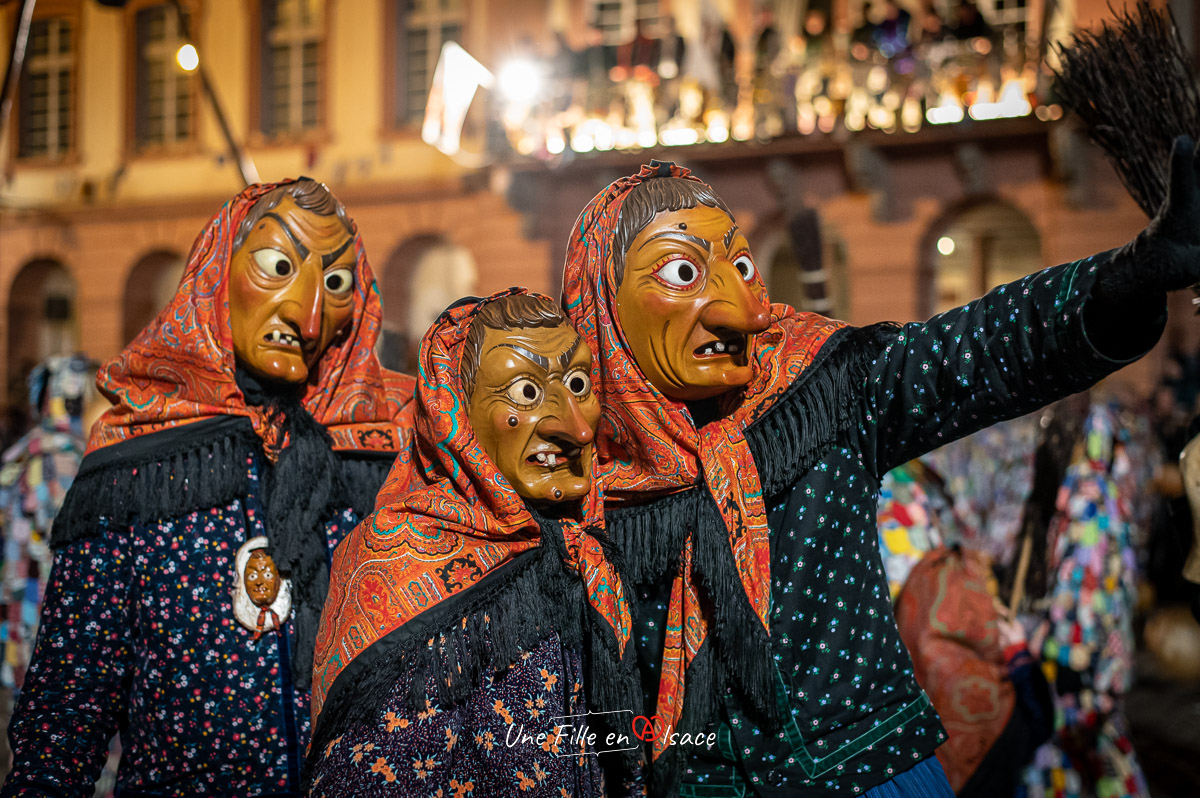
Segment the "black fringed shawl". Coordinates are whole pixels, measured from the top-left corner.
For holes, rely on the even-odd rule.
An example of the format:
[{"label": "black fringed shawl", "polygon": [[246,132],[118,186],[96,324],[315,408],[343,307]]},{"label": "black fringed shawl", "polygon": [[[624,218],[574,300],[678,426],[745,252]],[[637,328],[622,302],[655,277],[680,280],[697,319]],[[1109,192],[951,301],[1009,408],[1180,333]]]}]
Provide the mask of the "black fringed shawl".
[{"label": "black fringed shawl", "polygon": [[349,506],[361,518],[372,511],[375,497],[395,458],[394,452],[332,452],[328,435],[298,404],[288,408],[291,443],[273,465],[262,455],[262,445],[247,417],[220,416],[137,437],[87,454],[52,526],[51,544],[55,549],[102,534],[101,519],[115,527],[175,518],[208,508],[222,506],[245,496],[249,489],[248,457],[259,455],[264,521],[272,552],[282,573],[292,580],[295,600],[296,642],[292,662],[295,681],[302,690],[310,685],[313,647],[328,576],[324,523]]}]

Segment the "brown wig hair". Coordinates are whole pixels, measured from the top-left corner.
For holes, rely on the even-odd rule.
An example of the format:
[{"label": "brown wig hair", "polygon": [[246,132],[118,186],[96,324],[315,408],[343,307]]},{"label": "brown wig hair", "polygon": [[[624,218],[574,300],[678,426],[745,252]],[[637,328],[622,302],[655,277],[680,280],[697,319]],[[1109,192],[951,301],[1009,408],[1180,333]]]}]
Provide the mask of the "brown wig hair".
[{"label": "brown wig hair", "polygon": [[337,215],[351,236],[355,232],[353,223],[341,202],[337,200],[327,186],[310,178],[302,177],[294,182],[279,186],[260,197],[252,206],[239,226],[233,242],[233,252],[241,248],[250,232],[266,214],[275,208],[286,198],[290,197],[299,208],[321,216]]},{"label": "brown wig hair", "polygon": [[613,235],[613,249],[616,284],[614,288],[619,289],[623,280],[626,254],[629,247],[640,232],[651,223],[657,214],[694,208],[701,205],[722,210],[732,219],[733,215],[723,201],[708,185],[695,180],[671,177],[645,179],[629,191],[622,204]]},{"label": "brown wig hair", "polygon": [[467,333],[460,363],[460,378],[468,405],[474,389],[476,376],[482,355],[483,340],[488,329],[504,331],[532,328],[551,328],[570,324],[561,308],[549,299],[525,294],[512,294],[487,303],[478,311]]}]

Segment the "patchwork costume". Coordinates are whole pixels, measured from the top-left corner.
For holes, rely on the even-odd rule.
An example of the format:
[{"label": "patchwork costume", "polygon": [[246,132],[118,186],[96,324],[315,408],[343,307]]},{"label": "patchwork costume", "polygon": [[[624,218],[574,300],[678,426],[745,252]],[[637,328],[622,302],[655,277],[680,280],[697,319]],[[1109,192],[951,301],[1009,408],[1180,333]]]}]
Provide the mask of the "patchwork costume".
[{"label": "patchwork costume", "polygon": [[[689,175],[674,165],[656,164],[610,185],[585,208],[568,243],[563,306],[596,355],[592,381],[605,409],[598,432],[598,478],[607,497],[607,527],[625,562],[625,580],[638,599],[637,643],[647,691],[662,721],[686,732],[714,722],[720,744],[709,751],[684,753],[657,740],[651,753],[654,794],[666,794],[678,783],[681,796],[824,796],[864,794],[948,795],[948,785],[931,755],[946,737],[897,632],[878,548],[876,511],[880,479],[893,467],[999,420],[1025,413],[1090,385],[1127,362],[1103,355],[1084,332],[1085,303],[1104,255],[1036,273],[923,323],[858,328],[772,304],[770,328],[755,336],[748,356],[754,375],[748,387],[691,405],[669,399],[649,384],[633,359],[615,312],[613,233],[625,196],[640,181]],[[1126,343],[1146,351],[1166,324],[1161,300],[1146,319],[1132,314]],[[760,277],[751,289],[766,297]]]},{"label": "patchwork costume", "polygon": [[637,790],[632,767],[623,768],[632,783],[619,792],[612,780],[606,793],[595,749],[571,735],[582,724],[601,725],[584,714],[600,705],[627,709],[621,717],[627,734],[638,687],[628,597],[602,546],[602,498],[595,488],[581,502],[579,521],[532,510],[490,460],[469,423],[459,373],[464,341],[480,307],[521,290],[511,289],[484,300],[459,302],[443,313],[421,342],[415,416],[416,438],[412,448],[402,453],[378,498],[377,508],[337,549],[315,660],[313,700],[314,737],[310,757],[313,796],[432,795],[602,796]]},{"label": "patchwork costume", "polygon": [[22,686],[36,634],[38,615],[52,558],[48,540],[52,522],[78,470],[86,444],[81,420],[89,375],[89,361],[83,356],[54,356],[41,364],[29,375],[30,407],[36,411],[36,426],[4,452],[0,476],[0,509],[4,530],[3,571],[0,602],[4,610],[0,625],[5,652],[0,669],[0,687],[15,694]]},{"label": "patchwork costume", "polygon": [[[309,735],[309,668],[331,552],[372,506],[377,488],[410,433],[411,378],[382,370],[373,352],[381,321],[378,293],[359,236],[354,232],[353,317],[344,335],[323,352],[300,396],[282,404],[234,363],[227,296],[234,233],[256,200],[277,186],[255,184],[225,205],[196,240],[175,298],[125,350],[101,369],[97,385],[115,404],[94,426],[83,463],[54,525],[55,560],[46,594],[39,637],[10,732],[16,760],[2,795],[90,795],[113,734],[119,729],[124,750],[117,784],[121,796],[299,796],[299,771]],[[294,598],[281,629],[265,632],[242,625],[234,611],[238,549],[262,535]]]}]

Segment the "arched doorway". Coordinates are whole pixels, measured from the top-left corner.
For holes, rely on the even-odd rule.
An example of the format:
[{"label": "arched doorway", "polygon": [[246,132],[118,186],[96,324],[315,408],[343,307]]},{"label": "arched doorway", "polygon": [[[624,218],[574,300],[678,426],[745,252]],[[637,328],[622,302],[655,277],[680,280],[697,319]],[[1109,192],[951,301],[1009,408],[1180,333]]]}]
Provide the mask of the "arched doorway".
[{"label": "arched doorway", "polygon": [[166,306],[175,293],[186,263],[185,258],[178,253],[167,251],[156,251],[143,256],[131,270],[125,284],[123,304],[123,346],[131,342],[136,335],[150,323],[161,309]]},{"label": "arched doorway", "polygon": [[918,287],[921,316],[927,317],[961,305],[984,294],[996,286],[1015,280],[1042,268],[1040,235],[1026,214],[1008,202],[993,197],[950,210],[932,225],[923,243],[921,281]]},{"label": "arched doorway", "polygon": [[25,402],[25,381],[32,368],[49,356],[57,354],[71,354],[79,349],[79,339],[76,316],[77,285],[71,273],[57,260],[42,257],[29,262],[20,270],[10,286],[7,313],[7,374],[6,397],[11,406],[23,406]]},{"label": "arched doorway", "polygon": [[414,371],[418,344],[424,333],[446,307],[457,299],[477,292],[478,273],[473,257],[465,248],[451,243],[439,236],[426,234],[414,237],[400,244],[387,260],[380,280],[384,319],[378,354],[385,367],[408,372]]}]

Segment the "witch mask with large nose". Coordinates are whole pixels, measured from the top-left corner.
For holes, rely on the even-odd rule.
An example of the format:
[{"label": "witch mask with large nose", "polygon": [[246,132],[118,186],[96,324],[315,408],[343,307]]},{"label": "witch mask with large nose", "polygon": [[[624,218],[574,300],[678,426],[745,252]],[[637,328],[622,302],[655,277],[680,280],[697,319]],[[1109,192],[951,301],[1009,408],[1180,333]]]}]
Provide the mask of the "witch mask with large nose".
[{"label": "witch mask with large nose", "polygon": [[517,295],[503,298],[479,315],[464,348],[462,372],[464,392],[468,398],[468,418],[482,447],[519,496],[535,504],[576,501],[588,494],[592,479],[592,445],[601,407],[591,388],[592,351],[570,325],[561,317],[545,326],[519,326],[505,322],[505,315],[540,313],[532,296]]}]

